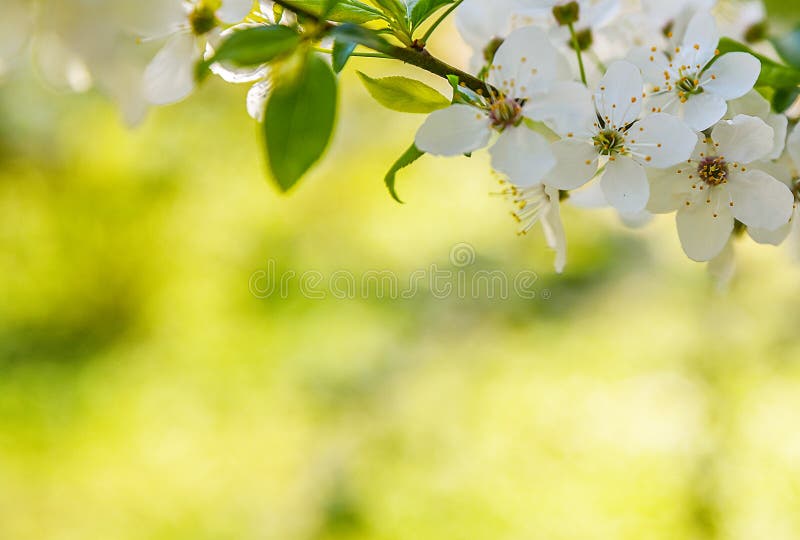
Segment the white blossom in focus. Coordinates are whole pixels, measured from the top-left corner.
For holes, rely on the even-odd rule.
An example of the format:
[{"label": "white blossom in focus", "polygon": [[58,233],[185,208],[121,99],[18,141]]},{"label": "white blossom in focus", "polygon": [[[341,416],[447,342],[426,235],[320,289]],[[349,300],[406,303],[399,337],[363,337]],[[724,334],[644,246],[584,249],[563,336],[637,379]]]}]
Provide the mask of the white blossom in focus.
[{"label": "white blossom in focus", "polygon": [[552,125],[570,121],[572,116],[584,114],[590,98],[587,90],[579,83],[561,78],[565,71],[564,60],[540,28],[528,27],[513,32],[499,49],[490,68],[488,80],[502,94],[488,97],[486,103],[479,107],[466,104],[456,104],[431,114],[416,134],[416,147],[428,153],[441,156],[456,156],[473,152],[488,145],[494,133],[499,133],[499,137],[490,150],[493,168],[509,177],[514,184],[525,186],[534,184],[541,180],[556,163],[546,137],[524,125],[526,119],[548,123]]},{"label": "white blossom in focus", "polygon": [[625,215],[636,214],[645,209],[650,191],[645,170],[650,167],[665,168],[686,160],[691,154],[697,135],[676,116],[660,113],[642,116],[643,81],[639,69],[629,62],[619,61],[612,64],[598,86],[588,115],[581,117],[574,116],[574,104],[571,117],[561,121],[562,128],[556,130],[563,138],[552,145],[558,163],[543,181],[562,190],[577,189],[599,175],[601,188],[608,203]]},{"label": "white blossom in focus", "polygon": [[788,187],[767,173],[749,165],[765,158],[773,149],[774,130],[759,118],[740,115],[731,120],[725,120],[715,126],[710,137],[700,136],[691,159],[670,169],[650,172],[651,197],[648,209],[655,213],[668,213],[677,210],[676,222],[683,249],[690,258],[697,261],[708,261],[719,255],[729,240],[734,227],[734,218],[749,227],[773,231],[788,223],[793,211],[794,196]]},{"label": "white blossom in focus", "polygon": [[760,73],[761,64],[753,55],[741,52],[728,53],[717,58],[719,37],[717,25],[710,13],[704,12],[695,15],[691,20],[681,43],[667,54],[658,50],[656,46],[634,49],[628,58],[641,68],[649,87],[648,107],[655,112],[664,112],[677,115],[695,130],[702,131],[717,123],[727,112],[727,101],[741,97],[752,89]]}]

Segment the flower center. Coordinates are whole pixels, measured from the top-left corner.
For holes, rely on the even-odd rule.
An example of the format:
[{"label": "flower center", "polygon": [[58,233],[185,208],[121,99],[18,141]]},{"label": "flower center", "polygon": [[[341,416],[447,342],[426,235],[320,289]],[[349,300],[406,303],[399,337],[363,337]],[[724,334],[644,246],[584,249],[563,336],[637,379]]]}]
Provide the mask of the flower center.
[{"label": "flower center", "polygon": [[705,157],[700,163],[698,167],[698,175],[708,186],[716,186],[727,183],[729,172],[728,166],[725,160],[720,157]]},{"label": "flower center", "polygon": [[703,93],[703,89],[699,85],[699,80],[692,76],[685,76],[677,82],[676,87],[679,91],[685,94],[689,94],[691,95]]},{"label": "flower center", "polygon": [[624,150],[625,138],[619,131],[612,129],[605,129],[593,137],[594,145],[600,155],[610,156],[618,154]]},{"label": "flower center", "polygon": [[510,98],[503,98],[492,103],[489,113],[490,118],[494,127],[501,131],[506,128],[512,126],[517,126],[522,120],[522,108],[518,101]]},{"label": "flower center", "polygon": [[206,3],[204,2],[199,2],[189,15],[189,22],[193,32],[197,36],[203,35],[214,29],[217,25],[215,10]]}]

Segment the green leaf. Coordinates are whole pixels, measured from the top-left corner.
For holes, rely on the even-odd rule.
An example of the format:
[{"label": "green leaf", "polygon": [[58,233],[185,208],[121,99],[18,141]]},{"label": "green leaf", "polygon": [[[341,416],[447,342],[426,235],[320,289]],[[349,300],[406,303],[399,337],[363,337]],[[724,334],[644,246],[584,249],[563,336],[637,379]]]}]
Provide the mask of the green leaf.
[{"label": "green leaf", "polygon": [[375,31],[353,24],[343,24],[334,28],[331,32],[332,36],[337,39],[343,41],[363,45],[377,51],[385,50],[390,47],[389,43],[385,40]]},{"label": "green leaf", "polygon": [[788,88],[796,86],[800,83],[800,70],[792,67],[786,66],[768,58],[755,52],[745,45],[729,38],[722,37],[718,47],[721,53],[734,52],[746,52],[751,54],[761,61],[762,68],[761,73],[755,86],[770,87],[775,89],[782,88]]},{"label": "green leaf", "polygon": [[385,13],[399,22],[408,22],[408,7],[400,0],[371,0],[374,4],[382,9]]},{"label": "green leaf", "polygon": [[344,68],[347,62],[358,44],[350,42],[335,40],[333,45],[332,56],[332,62],[333,68],[336,73],[340,73]]},{"label": "green leaf", "polygon": [[784,112],[791,107],[800,95],[800,88],[796,87],[789,88],[777,89],[774,93],[771,100],[772,106],[774,110],[780,113]]},{"label": "green leaf", "polygon": [[[348,22],[360,24],[376,20],[383,18],[382,13],[373,7],[357,0],[339,0],[327,13],[326,19],[337,22]],[[293,5],[319,15],[325,13],[330,0],[295,0],[291,3]]]},{"label": "green leaf", "polygon": [[394,164],[385,177],[384,181],[393,199],[402,204],[403,202],[398,196],[395,188],[396,176],[400,170],[412,164],[426,153],[417,148],[415,144],[412,144]]},{"label": "green leaf", "polygon": [[226,62],[240,67],[255,66],[265,64],[280,56],[294,51],[300,43],[300,37],[296,31],[290,27],[279,25],[268,25],[248,28],[234,32],[220,44],[212,57],[199,63],[197,67],[198,79],[202,79],[211,65],[218,62]]},{"label": "green leaf", "polygon": [[323,17],[327,19],[330,13],[336,8],[340,1],[341,0],[325,0],[323,6],[322,12],[321,13]]},{"label": "green leaf", "polygon": [[770,40],[781,58],[788,64],[796,68],[800,68],[800,27],[782,36],[773,38]]},{"label": "green leaf", "polygon": [[285,192],[292,188],[297,182],[323,154],[331,138],[335,121],[337,101],[336,77],[326,62],[315,54],[309,53],[298,73],[290,81],[281,81],[273,91],[266,106],[265,119],[263,123],[268,161],[271,172],[279,188]]},{"label": "green leaf", "polygon": [[450,106],[450,101],[434,89],[419,81],[403,77],[395,76],[378,79],[371,78],[363,73],[357,72],[369,92],[374,99],[389,109],[401,112],[416,113],[428,113]]},{"label": "green leaf", "polygon": [[411,19],[412,28],[416,28],[436,12],[443,7],[452,4],[456,0],[419,0],[413,2],[413,6],[410,19]]}]

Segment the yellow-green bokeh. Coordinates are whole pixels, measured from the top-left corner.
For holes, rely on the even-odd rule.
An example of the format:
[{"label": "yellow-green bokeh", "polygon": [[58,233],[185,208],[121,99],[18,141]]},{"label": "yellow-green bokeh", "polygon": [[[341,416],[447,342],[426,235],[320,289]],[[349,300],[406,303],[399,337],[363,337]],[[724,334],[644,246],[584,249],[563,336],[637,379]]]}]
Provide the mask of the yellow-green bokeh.
[{"label": "yellow-green bokeh", "polygon": [[[244,90],[212,82],[186,103],[155,111],[139,130],[125,130],[112,106],[96,95],[54,95],[21,74],[0,88],[0,538],[9,540],[160,539],[590,540],[703,539],[800,539],[800,306],[800,270],[784,250],[738,245],[739,273],[730,293],[718,294],[701,266],[682,255],[671,219],[659,219],[644,230],[626,231],[611,212],[565,210],[571,257],[565,275],[557,276],[539,230],[520,239],[487,166],[485,155],[451,160],[425,158],[400,176],[398,187],[407,205],[394,204],[381,184],[386,167],[406,148],[422,118],[385,111],[371,101],[349,69],[344,79],[337,137],[324,162],[289,196],[280,196],[266,180],[254,124],[244,113]],[[249,291],[250,276],[273,259],[282,270],[352,271],[389,270],[403,276],[432,264],[448,266],[450,249],[467,242],[477,250],[476,268],[508,272],[535,270],[549,299],[437,299],[424,290],[411,299],[308,300],[298,293],[258,300]],[[356,61],[354,67],[379,75],[389,71],[385,64]]]}]

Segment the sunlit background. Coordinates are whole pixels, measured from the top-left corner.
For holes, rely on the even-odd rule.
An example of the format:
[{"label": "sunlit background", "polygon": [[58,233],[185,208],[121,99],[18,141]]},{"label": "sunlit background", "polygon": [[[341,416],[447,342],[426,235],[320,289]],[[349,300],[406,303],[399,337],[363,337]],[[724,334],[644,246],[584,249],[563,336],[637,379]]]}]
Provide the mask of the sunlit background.
[{"label": "sunlit background", "polygon": [[[612,212],[565,210],[570,253],[566,274],[557,276],[540,231],[519,239],[514,222],[482,155],[451,160],[426,157],[398,177],[403,206],[391,201],[381,181],[387,168],[410,143],[422,117],[389,112],[372,101],[354,75],[355,68],[375,76],[398,72],[395,65],[361,59],[345,71],[336,141],[323,162],[290,196],[281,196],[266,179],[255,125],[244,110],[245,89],[212,81],[184,104],[153,111],[137,130],[125,129],[114,106],[97,94],[60,94],[46,89],[30,69],[8,76],[0,89],[0,535],[3,540],[168,539],[582,540],[587,539],[800,539],[800,267],[784,249],[738,244],[738,274],[727,294],[719,293],[703,267],[685,259],[668,216],[637,232],[624,228]],[[250,290],[251,276],[274,260],[279,271],[391,271],[404,278],[433,264],[451,270],[450,249],[461,242],[472,245],[478,257],[468,270],[533,271],[539,276],[536,299],[437,298],[425,286],[412,298],[308,299],[293,287],[287,294],[258,299]],[[435,46],[454,63],[467,58],[448,31]]]}]

